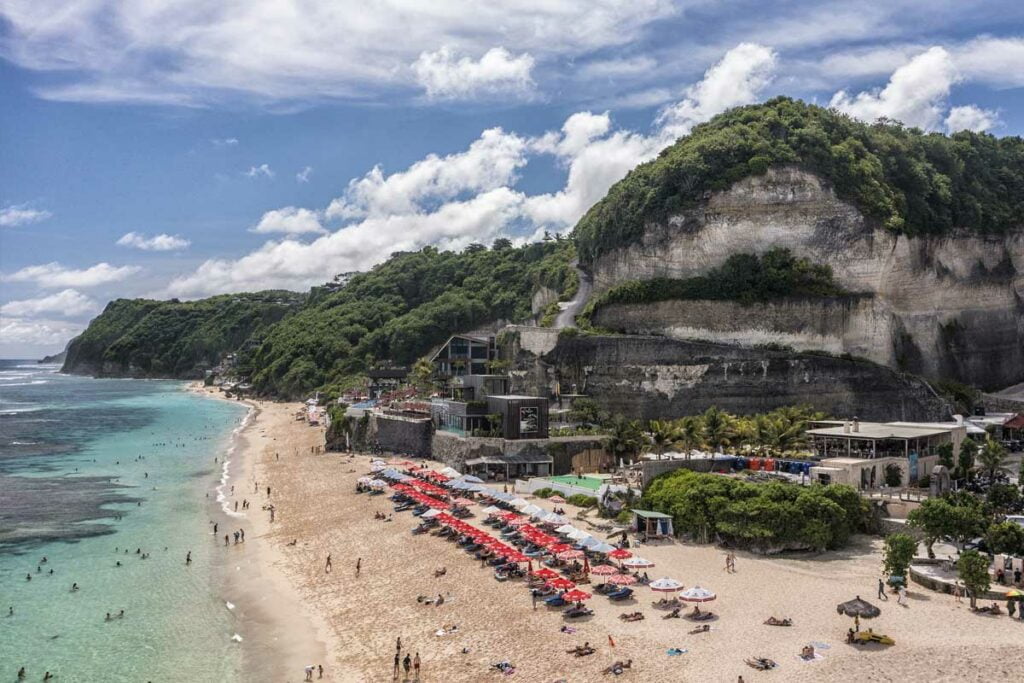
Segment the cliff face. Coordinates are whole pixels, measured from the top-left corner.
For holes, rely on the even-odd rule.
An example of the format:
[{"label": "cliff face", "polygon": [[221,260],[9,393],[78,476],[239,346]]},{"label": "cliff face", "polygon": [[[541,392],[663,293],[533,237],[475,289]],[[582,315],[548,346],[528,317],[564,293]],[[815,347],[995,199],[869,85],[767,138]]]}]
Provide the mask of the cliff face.
[{"label": "cliff face", "polygon": [[[811,354],[640,336],[593,336],[561,337],[556,347],[539,362],[549,378],[558,377],[564,388],[574,384],[610,412],[647,420],[693,414],[715,405],[732,413],[747,414],[795,404],[808,404],[835,416],[855,416],[870,420],[948,420],[951,408],[920,380],[866,361]],[[545,373],[532,370],[515,373],[523,389],[545,389],[527,385],[537,382]]]},{"label": "cliff face", "polygon": [[743,307],[726,302],[668,302],[638,307],[618,307],[599,313],[598,324],[623,331],[664,333],[671,336],[768,342],[854,354],[928,377],[954,379],[988,388],[1006,386],[1024,380],[1024,229],[998,236],[957,233],[948,236],[910,237],[879,229],[851,204],[841,201],[821,178],[797,168],[777,166],[763,175],[745,178],[724,191],[711,195],[700,207],[683,211],[660,223],[648,223],[641,242],[600,256],[591,264],[597,292],[624,281],[658,277],[685,278],[702,274],[737,253],[762,253],[774,247],[788,248],[796,255],[831,267],[837,284],[861,297]]}]

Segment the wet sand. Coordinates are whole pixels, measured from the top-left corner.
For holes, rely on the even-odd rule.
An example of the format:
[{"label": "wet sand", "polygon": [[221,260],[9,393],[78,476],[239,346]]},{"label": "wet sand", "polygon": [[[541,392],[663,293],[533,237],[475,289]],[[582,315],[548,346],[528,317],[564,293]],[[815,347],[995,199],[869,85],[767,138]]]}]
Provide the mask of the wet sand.
[{"label": "wet sand", "polygon": [[[249,451],[260,455],[253,472],[261,487],[272,486],[276,523],[257,525],[259,575],[278,588],[288,610],[310,613],[306,635],[326,647],[325,676],[337,681],[390,681],[396,637],[401,636],[405,651],[418,652],[423,662],[423,681],[475,681],[504,679],[488,665],[506,659],[516,665],[518,681],[682,680],[755,681],[767,676],[800,681],[970,681],[1017,680],[1024,669],[1024,624],[1001,617],[977,616],[951,598],[912,585],[907,608],[874,599],[881,563],[880,540],[861,537],[842,552],[772,559],[739,554],[736,574],[725,573],[723,552],[713,547],[670,543],[642,547],[635,552],[657,563],[650,577],[668,576],[717,591],[719,599],[705,605],[719,616],[708,633],[688,635],[694,624],[684,619],[663,620],[651,603],[659,595],[638,587],[635,602],[613,604],[600,595],[588,602],[597,615],[575,624],[576,634],[560,633],[561,613],[532,607],[528,591],[520,582],[496,583],[491,572],[449,542],[428,535],[411,536],[416,519],[407,513],[395,514],[393,523],[373,519],[374,512],[391,512],[387,497],[354,494],[355,480],[368,473],[369,456],[309,455],[309,446],[322,443],[322,430],[293,420],[296,404],[264,404]],[[896,638],[897,646],[856,648],[842,642],[853,620],[837,615],[834,606],[859,594],[882,607],[883,616],[863,624]],[[285,646],[307,650],[290,658],[287,680],[300,680],[302,663],[316,663],[320,646],[299,636]],[[750,656],[770,657],[780,664],[775,673],[759,673],[742,662]],[[601,670],[616,660],[633,659],[633,668],[621,677],[602,676]],[[797,656],[802,645],[823,642],[820,660],[805,664]],[[578,659],[564,651],[588,641],[598,649],[595,655]],[[793,628],[771,627],[761,623],[770,615],[793,618]],[[418,605],[417,595],[447,596],[442,607]],[[627,624],[618,615],[639,610],[646,620]],[[459,633],[438,637],[435,630],[454,623]],[[332,554],[333,572],[324,572],[326,554]],[[447,575],[435,580],[433,569],[445,565]],[[688,651],[676,657],[665,653],[672,646]],[[360,577],[353,571],[357,557],[363,559]],[[278,584],[278,577],[291,583],[295,592]],[[275,601],[267,613],[281,614]],[[258,504],[249,517],[261,518]],[[550,510],[546,501],[532,501]]]}]

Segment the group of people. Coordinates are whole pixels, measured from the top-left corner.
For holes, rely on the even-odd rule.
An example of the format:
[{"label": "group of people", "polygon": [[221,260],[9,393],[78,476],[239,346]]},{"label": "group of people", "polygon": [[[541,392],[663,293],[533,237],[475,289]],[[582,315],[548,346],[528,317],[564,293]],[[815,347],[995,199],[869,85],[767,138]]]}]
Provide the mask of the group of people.
[{"label": "group of people", "polygon": [[414,674],[414,680],[420,680],[421,660],[418,651],[412,657],[407,649],[404,658],[402,656],[402,646],[401,637],[399,636],[396,642],[396,652],[394,657],[393,680],[397,680],[400,672],[400,666],[404,671],[405,679],[408,680],[411,670]]}]

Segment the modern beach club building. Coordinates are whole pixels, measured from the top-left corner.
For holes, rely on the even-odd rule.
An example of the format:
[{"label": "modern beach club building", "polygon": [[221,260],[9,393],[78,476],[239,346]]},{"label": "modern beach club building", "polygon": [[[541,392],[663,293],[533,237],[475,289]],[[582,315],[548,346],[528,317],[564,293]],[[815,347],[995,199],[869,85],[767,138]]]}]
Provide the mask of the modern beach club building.
[{"label": "modern beach club building", "polygon": [[955,423],[861,422],[855,418],[850,421],[823,422],[807,432],[811,447],[821,459],[810,471],[810,477],[824,483],[845,483],[864,490],[884,486],[905,486],[931,473],[938,460],[937,449],[944,444],[952,444],[954,454],[958,453],[969,429],[958,415]]}]

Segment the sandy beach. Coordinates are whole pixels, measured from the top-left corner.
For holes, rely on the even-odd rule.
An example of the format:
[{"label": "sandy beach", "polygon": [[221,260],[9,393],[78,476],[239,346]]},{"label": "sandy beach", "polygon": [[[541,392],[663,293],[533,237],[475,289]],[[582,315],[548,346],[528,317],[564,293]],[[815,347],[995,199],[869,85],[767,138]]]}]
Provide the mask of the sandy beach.
[{"label": "sandy beach", "polygon": [[[881,540],[860,537],[844,551],[773,559],[739,554],[736,574],[726,574],[721,549],[677,543],[643,546],[634,552],[656,563],[650,577],[671,576],[689,587],[697,584],[716,591],[719,599],[706,605],[719,616],[708,633],[687,634],[695,625],[684,619],[663,620],[651,603],[659,595],[638,586],[634,602],[613,604],[600,595],[588,601],[597,614],[573,625],[577,633],[561,633],[562,614],[533,604],[522,582],[499,583],[464,551],[437,537],[409,534],[417,522],[409,513],[396,513],[392,522],[374,520],[374,512],[392,512],[387,497],[355,494],[355,479],[368,473],[369,457],[310,453],[310,447],[322,444],[322,430],[293,419],[298,404],[265,404],[241,436],[242,480],[259,482],[261,491],[248,515],[257,552],[249,548],[239,569],[243,595],[268,594],[253,607],[266,621],[266,644],[283,655],[270,676],[256,675],[253,680],[301,680],[303,664],[323,662],[326,681],[390,681],[396,637],[402,637],[403,652],[418,653],[423,663],[422,680],[478,681],[504,678],[488,665],[507,659],[516,666],[516,681],[593,681],[615,678],[600,672],[613,661],[633,659],[633,667],[621,678],[641,681],[674,680],[752,681],[771,676],[801,681],[866,680],[992,681],[1018,679],[1024,669],[1024,623],[972,614],[966,604],[912,585],[907,608],[876,600],[876,584],[881,564]],[[883,608],[880,617],[864,624],[897,639],[895,647],[853,647],[843,641],[852,620],[836,614],[835,605],[858,594]],[[743,663],[750,656],[768,657],[780,663],[774,672],[761,674]],[[820,659],[806,663],[796,656],[805,644],[816,642]],[[580,659],[564,651],[589,641],[598,651]],[[418,605],[416,596],[445,594],[444,606]],[[762,622],[770,616],[793,618],[791,628],[765,626]],[[263,509],[269,484],[276,513],[273,525]],[[632,624],[618,620],[619,614],[640,610],[646,619]],[[438,637],[435,630],[457,623],[459,633]],[[433,569],[446,566],[447,574],[435,580]],[[325,572],[326,555],[332,555],[333,571]],[[668,656],[668,648],[685,649],[684,655]],[[363,562],[360,576],[354,575],[357,557]],[[550,502],[532,501],[550,510]]]}]

